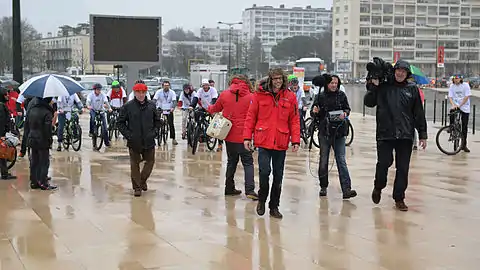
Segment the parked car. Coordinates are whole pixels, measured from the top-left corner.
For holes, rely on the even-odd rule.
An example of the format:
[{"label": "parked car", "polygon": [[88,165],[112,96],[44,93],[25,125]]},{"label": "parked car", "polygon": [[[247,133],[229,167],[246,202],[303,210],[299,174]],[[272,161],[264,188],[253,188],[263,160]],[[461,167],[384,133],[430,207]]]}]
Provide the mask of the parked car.
[{"label": "parked car", "polygon": [[156,80],[144,80],[144,81],[148,88],[148,93],[153,99],[153,97],[158,90],[162,88],[161,84]]}]

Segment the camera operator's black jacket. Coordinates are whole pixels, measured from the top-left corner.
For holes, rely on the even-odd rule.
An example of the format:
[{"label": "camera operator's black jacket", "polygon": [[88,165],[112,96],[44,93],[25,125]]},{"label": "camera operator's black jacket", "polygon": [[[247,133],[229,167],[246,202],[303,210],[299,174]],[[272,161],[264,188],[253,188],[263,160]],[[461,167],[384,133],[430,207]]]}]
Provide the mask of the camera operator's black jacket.
[{"label": "camera operator's black jacket", "polygon": [[377,86],[367,82],[367,92],[364,97],[364,104],[368,107],[373,107],[377,106],[376,113],[376,140],[387,140],[404,139],[413,140],[414,134],[414,129],[418,129],[419,139],[427,139],[427,125],[423,108],[419,92],[417,85],[413,83],[409,83],[405,81],[404,83],[384,83]]},{"label": "camera operator's black jacket", "polygon": [[[328,130],[326,116],[327,118],[327,112],[341,110],[345,112],[348,116],[351,110],[348,101],[346,94],[342,91],[338,90],[334,92],[325,89],[324,91],[318,94],[313,104],[312,109],[315,105],[319,108],[319,112],[315,115],[312,110],[311,114],[316,116],[315,117],[319,124],[319,134],[325,136]],[[348,130],[348,121],[344,121],[343,124],[330,130],[330,133],[335,133],[336,137],[340,137],[347,136]]]}]

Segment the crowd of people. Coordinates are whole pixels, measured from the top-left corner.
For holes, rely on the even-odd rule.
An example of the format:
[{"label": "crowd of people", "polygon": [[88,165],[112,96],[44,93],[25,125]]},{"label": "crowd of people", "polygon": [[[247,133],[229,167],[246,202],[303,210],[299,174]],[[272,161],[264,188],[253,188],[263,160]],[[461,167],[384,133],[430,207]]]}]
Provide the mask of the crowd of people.
[{"label": "crowd of people", "polygon": [[[86,106],[90,113],[90,135],[93,128],[93,120],[97,113],[118,110],[119,114],[117,125],[129,148],[132,187],[134,196],[141,196],[148,188],[147,182],[155,163],[155,140],[163,113],[167,116],[173,146],[178,144],[175,137],[174,112],[177,106],[182,112],[181,131],[182,139],[186,139],[186,125],[189,114],[199,109],[211,114],[220,113],[232,122],[232,126],[225,140],[227,158],[224,195],[229,196],[241,195],[242,191],[237,188],[234,178],[238,162],[241,161],[245,172],[245,195],[252,200],[258,200],[256,211],[261,216],[265,214],[267,200],[270,194],[268,206],[270,217],[283,218],[279,208],[286,157],[289,146],[293,152],[299,151],[301,130],[306,128],[303,120],[309,107],[296,77],[288,77],[282,69],[272,69],[266,78],[254,83],[243,75],[235,75],[230,79],[228,88],[219,95],[211,81],[203,80],[201,88],[196,91],[187,83],[177,102],[175,92],[170,89],[170,83],[165,81],[162,88],[149,100],[148,87],[141,81],[137,81],[129,97],[116,81],[112,85],[112,90],[104,95],[101,85],[94,85],[94,91],[87,97]],[[369,78],[366,85],[367,91],[364,98],[365,106],[377,108],[376,120],[377,160],[372,200],[376,204],[380,203],[382,190],[386,187],[388,169],[394,161],[393,153],[395,152],[396,170],[393,197],[397,209],[403,211],[409,210],[404,200],[407,187],[410,161],[416,129],[421,149],[427,146],[427,126],[419,88],[410,80],[411,75],[409,63],[399,60],[393,68],[392,80],[387,82],[374,77]],[[77,96],[50,98],[25,98],[3,90],[0,94],[0,103],[5,105],[0,110],[0,137],[4,138],[10,127],[11,114],[19,118],[26,112],[20,156],[24,156],[28,147],[30,151],[30,185],[32,189],[51,190],[55,188],[47,174],[49,165],[49,153],[52,143],[52,128],[58,116],[58,151],[60,151],[66,114],[76,106],[83,112],[83,104]],[[348,129],[350,109],[349,101],[338,76],[324,73],[313,80],[316,88],[323,89],[314,99],[310,112],[319,128],[320,156],[318,174],[321,198],[327,196],[330,148],[333,150],[344,200],[358,196],[353,188],[345,156],[345,138]],[[468,119],[467,107],[469,94],[460,78],[455,78],[450,95],[453,109],[461,109],[463,118]],[[1,179],[15,179],[7,171],[5,161],[0,159]],[[255,191],[254,167],[258,167],[259,177],[258,195]],[[106,131],[107,117],[103,113],[104,138],[106,146],[110,145]],[[258,148],[258,164],[254,164],[253,150]],[[9,97],[17,103],[12,113]]]}]

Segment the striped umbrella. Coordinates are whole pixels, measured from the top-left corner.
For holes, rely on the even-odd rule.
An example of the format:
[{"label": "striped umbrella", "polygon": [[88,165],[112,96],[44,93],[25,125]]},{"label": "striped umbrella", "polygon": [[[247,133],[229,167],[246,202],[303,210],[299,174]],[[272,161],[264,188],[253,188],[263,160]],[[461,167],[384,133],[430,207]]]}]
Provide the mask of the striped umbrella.
[{"label": "striped umbrella", "polygon": [[80,92],[85,89],[78,82],[67,76],[51,74],[47,74],[43,75],[37,76],[28,80],[19,87],[20,94],[26,96],[38,97],[43,98],[48,97],[69,96],[76,93]]}]

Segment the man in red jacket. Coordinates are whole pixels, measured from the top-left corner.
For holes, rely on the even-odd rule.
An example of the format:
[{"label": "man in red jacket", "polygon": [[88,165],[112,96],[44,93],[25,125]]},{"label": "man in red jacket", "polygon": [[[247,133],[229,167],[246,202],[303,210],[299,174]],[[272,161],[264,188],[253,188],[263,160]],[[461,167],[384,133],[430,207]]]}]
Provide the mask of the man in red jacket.
[{"label": "man in red jacket", "polygon": [[300,128],[297,99],[295,94],[287,89],[287,78],[282,69],[274,69],[269,72],[267,83],[260,86],[257,92],[254,94],[253,99],[248,111],[243,134],[244,138],[244,148],[251,149],[252,133],[255,145],[259,150],[258,156],[260,185],[259,194],[259,202],[257,206],[257,212],[261,217],[265,212],[265,205],[269,192],[269,177],[272,170],[270,163],[273,165],[273,179],[269,204],[270,216],[277,218],[282,218],[283,216],[278,209],[281,192],[286,153],[288,149],[290,140],[291,140],[294,152],[298,151],[300,143]]},{"label": "man in red jacket", "polygon": [[253,200],[258,200],[258,196],[255,191],[253,159],[252,152],[244,148],[243,132],[245,121],[249,107],[252,101],[251,85],[247,77],[243,75],[237,75],[232,78],[229,88],[225,91],[223,91],[214,105],[210,105],[207,110],[211,114],[223,111],[223,116],[232,122],[232,126],[229,133],[225,139],[228,159],[226,172],[225,191],[225,195],[240,195],[242,191],[235,189],[234,174],[240,157],[244,168],[245,180],[245,193],[247,197]]}]

